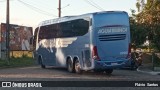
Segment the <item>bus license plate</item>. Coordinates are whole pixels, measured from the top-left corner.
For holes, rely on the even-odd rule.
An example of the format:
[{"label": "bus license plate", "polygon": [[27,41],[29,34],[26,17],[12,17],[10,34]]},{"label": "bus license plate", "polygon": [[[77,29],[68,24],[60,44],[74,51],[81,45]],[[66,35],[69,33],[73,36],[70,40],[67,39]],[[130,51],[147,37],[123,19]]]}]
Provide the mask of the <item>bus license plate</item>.
[{"label": "bus license plate", "polygon": [[111,65],[118,65],[118,63],[111,63]]}]

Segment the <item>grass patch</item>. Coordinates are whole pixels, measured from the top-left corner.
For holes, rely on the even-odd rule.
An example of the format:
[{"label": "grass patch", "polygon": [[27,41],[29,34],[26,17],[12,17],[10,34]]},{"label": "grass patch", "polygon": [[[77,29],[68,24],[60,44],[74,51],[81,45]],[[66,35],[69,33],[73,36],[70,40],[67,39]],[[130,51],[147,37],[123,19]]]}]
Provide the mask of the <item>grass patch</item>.
[{"label": "grass patch", "polygon": [[5,60],[0,60],[0,68],[7,68],[18,67],[22,67],[35,65],[35,60],[32,59],[34,58],[28,57],[20,57],[16,58],[11,58],[9,61]]}]

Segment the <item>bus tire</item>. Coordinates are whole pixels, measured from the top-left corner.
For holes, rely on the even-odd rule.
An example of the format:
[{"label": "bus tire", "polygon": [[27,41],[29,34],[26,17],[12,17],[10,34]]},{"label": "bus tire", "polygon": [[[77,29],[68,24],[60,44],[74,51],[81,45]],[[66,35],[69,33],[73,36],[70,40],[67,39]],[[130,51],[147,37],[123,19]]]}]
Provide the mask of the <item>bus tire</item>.
[{"label": "bus tire", "polygon": [[46,66],[44,65],[41,57],[39,57],[39,61],[41,66],[41,68],[46,68]]},{"label": "bus tire", "polygon": [[74,71],[74,67],[72,66],[74,66],[70,58],[69,60],[68,58],[67,63],[67,68],[68,72],[73,73]]},{"label": "bus tire", "polygon": [[113,71],[113,69],[106,69],[105,72],[107,74],[111,74]]},{"label": "bus tire", "polygon": [[74,66],[75,64],[74,68],[75,66],[75,72],[78,74],[82,73],[82,71],[80,67],[80,62],[77,60],[75,60]]}]

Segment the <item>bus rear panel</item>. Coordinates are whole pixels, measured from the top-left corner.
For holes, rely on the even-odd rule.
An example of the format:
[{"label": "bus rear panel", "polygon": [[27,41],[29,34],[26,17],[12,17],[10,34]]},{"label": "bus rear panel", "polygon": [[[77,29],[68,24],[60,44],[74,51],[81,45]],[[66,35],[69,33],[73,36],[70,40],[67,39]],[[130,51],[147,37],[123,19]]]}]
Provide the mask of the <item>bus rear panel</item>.
[{"label": "bus rear panel", "polygon": [[96,69],[111,69],[116,68],[123,67],[123,66],[128,59],[130,49],[129,44],[130,46],[130,35],[129,22],[129,18],[127,14],[128,13],[122,12],[107,12],[109,13],[100,14],[102,13],[96,14],[94,15],[93,22],[93,32],[93,51],[92,51],[94,55],[92,56],[94,60],[95,68]]}]

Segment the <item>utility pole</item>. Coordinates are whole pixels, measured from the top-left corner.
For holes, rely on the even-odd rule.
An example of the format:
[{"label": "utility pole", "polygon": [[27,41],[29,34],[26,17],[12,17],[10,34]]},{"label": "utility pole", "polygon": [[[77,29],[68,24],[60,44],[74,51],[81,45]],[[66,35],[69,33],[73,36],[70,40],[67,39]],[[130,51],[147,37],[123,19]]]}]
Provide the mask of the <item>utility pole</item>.
[{"label": "utility pole", "polygon": [[7,5],[6,9],[7,7],[6,11],[7,9],[6,14],[6,58],[9,62],[10,56],[10,30],[9,17],[10,13],[9,15],[9,0],[7,0]]},{"label": "utility pole", "polygon": [[57,16],[61,17],[61,0],[59,0],[59,9],[58,7],[59,15]]}]

